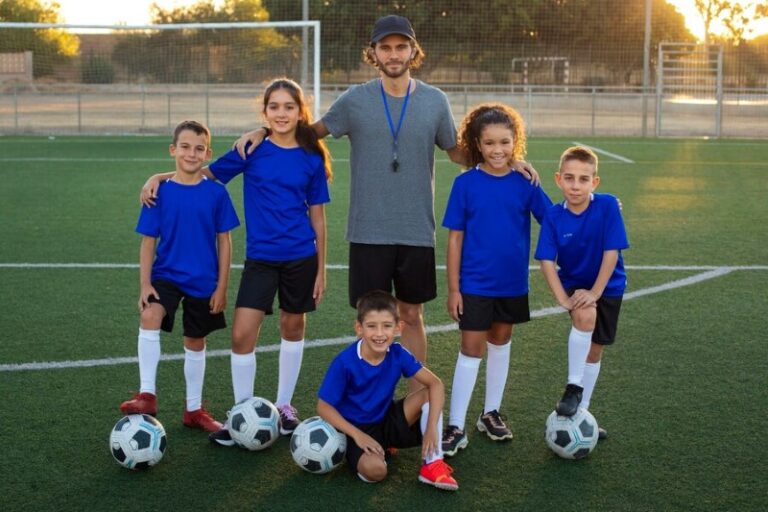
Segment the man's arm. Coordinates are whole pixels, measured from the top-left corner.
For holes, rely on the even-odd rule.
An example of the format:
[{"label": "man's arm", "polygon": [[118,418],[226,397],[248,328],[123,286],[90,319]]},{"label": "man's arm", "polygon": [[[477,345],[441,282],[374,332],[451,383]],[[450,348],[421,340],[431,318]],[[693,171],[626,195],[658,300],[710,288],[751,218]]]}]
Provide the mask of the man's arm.
[{"label": "man's arm", "polygon": [[[233,149],[236,149],[239,155],[244,159],[254,151],[263,141],[269,133],[265,127],[259,127],[240,136],[233,145]],[[330,133],[320,119],[311,125],[320,140],[325,137]],[[249,142],[251,145],[247,150],[245,149]]]}]

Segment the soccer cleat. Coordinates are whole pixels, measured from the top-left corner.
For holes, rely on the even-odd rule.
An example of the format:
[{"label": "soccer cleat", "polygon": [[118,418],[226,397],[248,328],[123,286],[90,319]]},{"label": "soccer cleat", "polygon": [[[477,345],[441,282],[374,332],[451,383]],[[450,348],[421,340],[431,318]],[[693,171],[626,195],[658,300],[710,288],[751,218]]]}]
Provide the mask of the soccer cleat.
[{"label": "soccer cleat", "polygon": [[157,399],[154,394],[146,392],[135,393],[132,399],[123,402],[120,406],[120,410],[125,414],[148,414],[155,417],[157,413]]},{"label": "soccer cleat", "polygon": [[420,482],[445,490],[454,491],[458,490],[458,485],[456,481],[451,475],[454,469],[446,463],[442,459],[438,459],[429,464],[424,463],[421,467],[418,478]]},{"label": "soccer cleat", "polygon": [[479,431],[487,434],[489,438],[495,441],[499,441],[511,439],[513,438],[513,433],[507,426],[504,421],[506,418],[502,417],[497,410],[492,410],[480,416],[476,424]]},{"label": "soccer cleat", "polygon": [[559,403],[557,404],[556,409],[557,414],[561,416],[573,416],[577,411],[582,399],[583,388],[577,385],[568,383],[566,387],[563,395]]},{"label": "soccer cleat", "polygon": [[183,417],[183,424],[188,427],[200,429],[210,433],[215,433],[223,428],[223,424],[212,417],[203,407],[195,411],[185,411]]},{"label": "soccer cleat", "polygon": [[442,449],[444,456],[453,457],[460,449],[464,449],[468,444],[468,439],[464,430],[452,425],[448,425],[444,430],[442,436]]},{"label": "soccer cleat", "polygon": [[208,438],[211,442],[216,443],[220,445],[230,447],[236,445],[230,434],[229,430],[225,427],[209,434]]},{"label": "soccer cleat", "polygon": [[598,427],[598,440],[604,440],[608,438],[608,434],[606,430],[600,427]]},{"label": "soccer cleat", "polygon": [[279,425],[280,423],[280,435],[291,435],[300,422],[297,411],[292,405],[288,404],[277,406],[280,417]]}]

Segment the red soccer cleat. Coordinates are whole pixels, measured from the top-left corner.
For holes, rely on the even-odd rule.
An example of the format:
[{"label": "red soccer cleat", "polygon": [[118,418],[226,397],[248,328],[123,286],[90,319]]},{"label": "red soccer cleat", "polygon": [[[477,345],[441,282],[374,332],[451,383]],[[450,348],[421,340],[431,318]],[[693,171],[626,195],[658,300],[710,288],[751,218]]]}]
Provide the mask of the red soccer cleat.
[{"label": "red soccer cleat", "polygon": [[183,417],[183,424],[188,427],[197,428],[210,433],[219,431],[223,428],[223,424],[215,419],[203,408],[191,412],[185,410]]},{"label": "red soccer cleat", "polygon": [[456,481],[451,475],[454,469],[446,463],[442,459],[438,459],[429,464],[423,464],[419,473],[419,481],[431,485],[440,489],[454,491],[458,490],[458,485]]},{"label": "red soccer cleat", "polygon": [[125,414],[148,414],[155,417],[157,413],[157,399],[154,394],[146,392],[135,393],[132,399],[123,402],[120,406],[120,410]]}]

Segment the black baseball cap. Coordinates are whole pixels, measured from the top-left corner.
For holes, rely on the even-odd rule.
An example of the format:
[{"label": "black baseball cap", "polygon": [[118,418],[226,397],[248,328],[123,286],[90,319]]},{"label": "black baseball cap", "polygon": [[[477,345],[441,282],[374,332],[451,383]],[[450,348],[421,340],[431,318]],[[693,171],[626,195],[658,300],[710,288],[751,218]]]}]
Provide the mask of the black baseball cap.
[{"label": "black baseball cap", "polygon": [[389,15],[379,18],[376,22],[373,28],[371,36],[371,44],[375,43],[387,36],[394,34],[402,35],[414,40],[416,39],[414,30],[409,20],[404,17],[396,15]]}]

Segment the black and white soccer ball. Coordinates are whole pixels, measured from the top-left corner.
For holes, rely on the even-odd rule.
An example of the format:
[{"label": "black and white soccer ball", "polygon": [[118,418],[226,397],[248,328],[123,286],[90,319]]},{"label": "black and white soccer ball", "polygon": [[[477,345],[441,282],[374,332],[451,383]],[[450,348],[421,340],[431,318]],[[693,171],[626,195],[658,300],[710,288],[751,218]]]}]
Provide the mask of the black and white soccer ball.
[{"label": "black and white soccer ball", "polygon": [[546,442],[553,452],[563,458],[570,459],[581,459],[590,454],[598,443],[598,424],[592,414],[584,408],[579,408],[574,416],[559,416],[554,410],[546,420]]},{"label": "black and white soccer ball", "polygon": [[262,450],[272,445],[279,437],[279,412],[273,403],[261,397],[253,397],[236,404],[228,413],[227,425],[233,440],[240,447],[253,451]]},{"label": "black and white soccer ball", "polygon": [[117,422],[110,433],[110,450],[115,460],[124,467],[130,469],[145,469],[155,465],[162,459],[166,449],[167,441],[165,429],[157,419],[147,414],[132,414],[124,417]]},{"label": "black and white soccer ball", "polygon": [[294,431],[291,438],[290,448],[293,459],[302,469],[315,474],[324,474],[338,466],[343,461],[347,444],[346,435],[337,431],[333,426],[318,416],[313,416],[300,423]]}]

